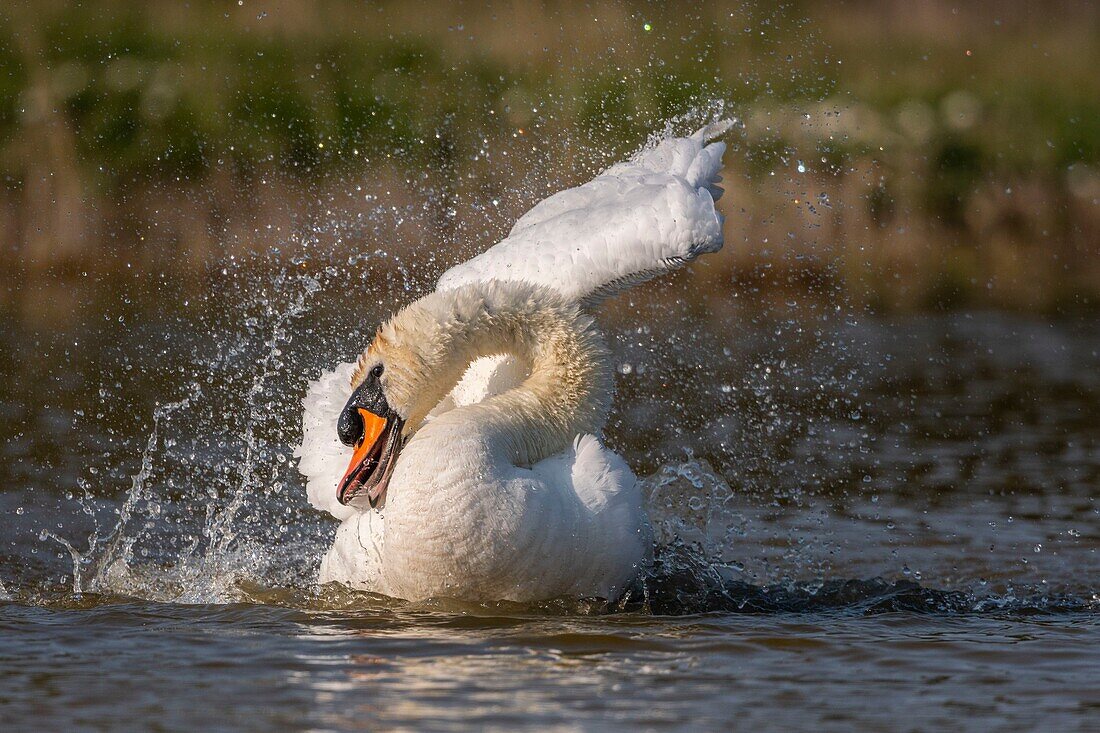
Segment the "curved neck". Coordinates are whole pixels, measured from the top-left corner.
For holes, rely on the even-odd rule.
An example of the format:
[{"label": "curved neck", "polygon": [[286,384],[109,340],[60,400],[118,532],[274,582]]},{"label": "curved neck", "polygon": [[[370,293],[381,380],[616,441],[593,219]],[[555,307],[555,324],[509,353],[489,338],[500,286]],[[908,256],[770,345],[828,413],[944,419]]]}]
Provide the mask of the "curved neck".
[{"label": "curved neck", "polygon": [[418,357],[428,378],[421,386],[415,414],[409,417],[417,424],[455,386],[471,362],[483,356],[511,354],[527,368],[528,377],[518,386],[477,404],[455,409],[445,422],[473,420],[478,424],[478,432],[517,465],[531,465],[566,448],[578,434],[598,433],[604,425],[610,406],[612,388],[609,353],[591,318],[546,289],[519,283],[496,283],[469,286],[442,293],[433,293],[409,307],[422,312],[412,315],[420,326],[429,326],[418,335]]}]

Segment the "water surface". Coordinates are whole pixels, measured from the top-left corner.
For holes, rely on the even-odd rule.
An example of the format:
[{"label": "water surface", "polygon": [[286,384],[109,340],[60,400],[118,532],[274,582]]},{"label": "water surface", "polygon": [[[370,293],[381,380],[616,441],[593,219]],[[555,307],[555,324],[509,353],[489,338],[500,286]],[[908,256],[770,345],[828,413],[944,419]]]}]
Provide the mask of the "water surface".
[{"label": "water surface", "polygon": [[[347,267],[266,274],[217,272],[202,292],[132,281],[91,283],[57,297],[70,318],[6,318],[0,376],[12,388],[0,398],[0,509],[6,518],[0,536],[0,717],[13,729],[470,729],[900,728],[1089,730],[1100,717],[1100,425],[1100,323],[1093,318],[1050,320],[981,312],[884,318],[852,313],[832,302],[748,307],[736,298],[693,304],[682,279],[611,305],[603,317],[616,355],[618,398],[606,439],[644,476],[662,546],[656,575],[617,608],[594,602],[475,606],[444,600],[415,604],[314,586],[311,578],[335,526],[307,506],[291,457],[304,382],[333,360],[352,356],[388,308],[347,311]],[[379,302],[400,302],[423,285],[393,281]]]}]

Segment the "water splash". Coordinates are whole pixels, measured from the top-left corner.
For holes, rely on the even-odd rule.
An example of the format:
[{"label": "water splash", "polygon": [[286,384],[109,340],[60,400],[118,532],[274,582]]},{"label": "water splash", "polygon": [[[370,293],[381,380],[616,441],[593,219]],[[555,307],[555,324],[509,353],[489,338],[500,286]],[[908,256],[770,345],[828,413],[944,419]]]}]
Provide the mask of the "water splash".
[{"label": "water splash", "polygon": [[[829,541],[822,526],[768,525],[767,516],[746,509],[790,503],[808,517],[828,511],[813,501],[831,491],[864,490],[849,474],[869,481],[875,469],[861,452],[867,445],[866,420],[860,412],[863,349],[846,343],[837,326],[854,322],[843,307],[796,317],[778,308],[747,318],[731,299],[726,323],[701,329],[698,313],[663,301],[658,307],[666,322],[681,318],[673,329],[657,324],[658,311],[633,314],[624,340],[621,380],[628,394],[616,408],[635,411],[643,400],[661,400],[651,415],[628,423],[625,432],[653,422],[669,443],[633,449],[632,465],[641,457],[655,473],[643,483],[658,544],[656,566],[626,608],[640,596],[657,612],[809,608],[821,598],[843,599],[918,598],[926,589],[888,580],[822,581],[828,570]],[[51,531],[44,533],[69,551],[74,593],[116,593],[188,603],[253,598],[241,586],[308,588],[313,582],[309,564],[318,560],[334,529],[305,510],[297,479],[281,474],[298,417],[296,399],[272,411],[263,399],[274,385],[282,395],[297,395],[310,365],[331,364],[341,345],[362,347],[353,323],[323,330],[315,297],[328,284],[362,286],[389,279],[396,292],[379,292],[378,304],[404,301],[431,280],[431,271],[409,257],[363,246],[363,254],[327,260],[315,250],[319,237],[307,234],[292,268],[248,282],[224,304],[235,312],[260,311],[204,343],[197,358],[201,368],[222,373],[223,382],[195,377],[188,398],[156,407],[138,468],[112,522],[101,518],[116,507],[97,505],[87,494],[80,504],[95,526],[83,550]],[[434,198],[387,216],[382,208],[350,223],[328,223],[338,239],[379,237],[405,217],[431,218]],[[667,129],[727,115],[718,103],[672,120]],[[677,421],[692,412],[700,385],[710,392],[704,419],[682,429]],[[650,359],[694,374],[698,379],[671,380],[645,364]],[[987,597],[989,604],[1015,608],[1036,596],[1022,592]],[[693,446],[710,459],[669,460]],[[943,607],[975,606],[977,596],[965,595],[966,601],[939,599]],[[292,334],[289,324],[309,311],[309,324]],[[286,358],[293,337],[309,351]],[[740,329],[745,343],[734,344],[730,333]],[[624,442],[613,424],[608,431],[615,442]],[[848,577],[874,577],[879,568]],[[373,319],[373,309],[358,316]]]},{"label": "water splash", "polygon": [[[59,543],[71,557],[73,594],[102,593],[187,603],[223,602],[239,598],[238,581],[263,577],[280,558],[271,558],[270,548],[280,531],[256,519],[268,512],[277,520],[278,506],[257,507],[272,488],[281,493],[275,473],[287,467],[283,452],[259,434],[281,415],[264,412],[262,397],[272,378],[280,371],[282,350],[291,340],[288,324],[307,311],[310,300],[321,288],[319,280],[313,276],[279,274],[273,279],[274,292],[294,292],[287,307],[274,311],[267,306],[271,322],[263,324],[262,351],[242,400],[248,405],[239,437],[242,452],[207,451],[207,455],[178,450],[180,445],[210,449],[225,437],[202,435],[200,428],[207,415],[226,417],[231,395],[217,393],[195,381],[188,397],[156,407],[137,471],[130,476],[129,486],[117,507],[98,505],[87,492],[79,503],[94,525],[83,549],[53,531],[44,531],[41,537]],[[179,500],[172,497],[174,471],[185,476],[189,486]],[[234,367],[245,347],[223,348],[225,367]],[[278,537],[286,550],[295,544],[294,538]],[[103,514],[118,515],[106,531]],[[178,424],[170,434],[165,429],[175,418]],[[249,533],[257,524],[265,524],[264,531]],[[302,549],[307,557],[316,549]],[[202,525],[188,531],[197,520]],[[207,366],[216,369],[217,359]]]},{"label": "water splash", "polygon": [[[238,596],[237,580],[266,582],[311,580],[308,565],[320,558],[315,546],[332,536],[331,526],[310,536],[317,522],[297,521],[306,510],[294,488],[276,501],[286,447],[294,442],[287,429],[297,429],[296,401],[288,400],[281,410],[271,411],[263,399],[274,383],[283,395],[301,393],[293,378],[305,375],[300,359],[288,375],[282,350],[294,339],[287,325],[306,312],[325,282],[346,289],[352,270],[363,280],[385,273],[401,290],[393,300],[406,299],[417,284],[411,262],[379,249],[328,263],[319,248],[323,240],[343,240],[381,234],[417,214],[413,209],[394,209],[392,222],[381,206],[367,218],[344,223],[337,218],[301,235],[300,252],[291,258],[291,268],[241,284],[238,265],[231,262],[220,268],[223,282],[209,304],[222,314],[221,303],[242,315],[232,328],[221,331],[195,355],[197,370],[189,398],[156,408],[139,465],[112,521],[102,518],[115,508],[85,498],[80,504],[95,525],[83,548],[51,531],[44,535],[64,546],[72,561],[72,586],[74,593],[116,593],[187,602],[227,600]],[[667,128],[724,117],[724,104],[717,102],[672,120]],[[439,201],[429,196],[418,216],[432,220]],[[302,568],[294,569],[289,550],[296,543],[303,547]],[[272,308],[273,295],[292,293],[285,307]],[[164,435],[164,425],[175,416],[180,418],[172,435]],[[258,358],[250,359],[253,342],[263,344]],[[377,269],[362,266],[375,257],[381,260]],[[325,362],[333,358],[332,346],[325,344]],[[221,372],[223,384],[211,379],[211,372]],[[272,546],[281,547],[280,557],[272,557]],[[257,269],[262,273],[272,263],[263,261]],[[256,315],[243,315],[259,305]]]},{"label": "water splash", "polygon": [[150,490],[149,481],[157,448],[161,422],[169,419],[174,412],[189,407],[201,394],[201,388],[196,384],[190,397],[157,407],[153,416],[153,424],[141,456],[140,470],[131,477],[130,487],[118,512],[118,520],[112,529],[103,537],[97,516],[86,497],[82,501],[83,508],[92,518],[94,527],[85,550],[80,550],[68,540],[52,532],[44,533],[47,537],[61,544],[69,553],[72,559],[72,590],[78,595],[88,591],[96,591],[111,587],[111,580],[127,570],[133,558],[133,548],[140,535],[130,525],[135,511],[142,505],[156,514],[158,510],[155,494]]},{"label": "water splash", "polygon": [[[257,471],[256,461],[261,449],[256,436],[256,428],[263,420],[259,399],[272,373],[272,360],[281,353],[278,346],[287,339],[286,325],[293,319],[305,313],[308,300],[321,288],[316,278],[306,277],[302,279],[303,291],[296,298],[290,307],[276,317],[271,329],[271,335],[265,342],[267,350],[259,365],[259,372],[253,381],[246,398],[249,414],[244,433],[245,453],[238,469],[239,481],[233,490],[230,501],[222,510],[215,513],[207,523],[208,535],[212,540],[208,556],[217,557],[226,554],[235,538],[234,521],[249,496],[261,487],[262,478]],[[276,290],[286,286],[286,274],[280,273],[275,282]]]},{"label": "water splash", "polygon": [[745,534],[746,516],[737,510],[736,498],[729,484],[704,460],[693,459],[683,463],[665,464],[656,473],[642,481],[642,490],[656,542],[660,546],[682,546],[689,549],[709,565],[724,566],[736,571],[744,570],[737,562],[735,552]]}]

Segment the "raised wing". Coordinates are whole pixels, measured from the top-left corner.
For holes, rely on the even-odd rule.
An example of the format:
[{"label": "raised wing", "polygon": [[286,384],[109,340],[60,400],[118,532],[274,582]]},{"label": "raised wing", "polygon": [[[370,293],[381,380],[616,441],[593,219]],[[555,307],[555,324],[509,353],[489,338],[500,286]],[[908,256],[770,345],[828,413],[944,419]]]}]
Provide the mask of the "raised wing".
[{"label": "raised wing", "polygon": [[725,143],[709,141],[729,130],[732,120],[707,125],[689,137],[665,139],[654,147],[640,152],[632,160],[614,165],[588,183],[558,193],[540,202],[516,222],[508,237],[480,255],[447,271],[440,279],[436,290],[452,289],[465,284],[493,279],[526,281],[550,287],[571,299],[591,305],[614,293],[655,276],[675,269],[700,255],[721,249],[723,218],[714,205],[722,192],[719,175]]}]

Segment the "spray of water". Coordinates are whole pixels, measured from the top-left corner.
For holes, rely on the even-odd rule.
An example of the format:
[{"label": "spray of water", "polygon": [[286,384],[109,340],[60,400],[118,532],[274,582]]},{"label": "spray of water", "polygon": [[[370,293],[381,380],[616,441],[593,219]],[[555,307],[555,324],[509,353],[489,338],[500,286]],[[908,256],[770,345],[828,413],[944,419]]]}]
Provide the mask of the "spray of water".
[{"label": "spray of water", "polygon": [[85,549],[81,550],[68,540],[52,532],[45,532],[46,536],[62,545],[72,557],[72,587],[75,594],[110,588],[113,579],[127,572],[133,559],[133,546],[140,536],[131,523],[136,510],[142,508],[156,515],[157,497],[149,482],[158,445],[161,423],[177,411],[188,407],[202,393],[197,384],[191,397],[157,407],[153,416],[153,424],[142,452],[140,470],[130,477],[130,486],[119,509],[117,522],[105,535],[101,536],[101,526],[89,499],[85,497],[82,502],[84,509],[92,518],[94,527]]},{"label": "spray of water", "polygon": [[[379,318],[432,284],[432,273],[450,262],[415,262],[375,245],[411,223],[427,231],[443,220],[436,209],[451,205],[428,190],[420,206],[383,207],[345,222],[338,217],[302,237],[288,267],[258,276],[229,264],[209,299],[212,313],[208,335],[193,342],[179,400],[157,406],[128,487],[116,503],[86,494],[79,504],[93,524],[89,539],[78,544],[50,530],[41,535],[61,545],[72,560],[72,592],[119,594],[182,602],[216,602],[263,596],[259,588],[309,589],[335,525],[306,507],[303,488],[288,456],[301,420],[298,399],[308,378],[359,351]],[[682,304],[625,299],[632,312],[628,330],[610,328],[619,363],[619,395],[607,438],[649,477],[642,482],[657,543],[655,567],[626,605],[643,597],[652,609],[671,611],[767,607],[768,598],[799,598],[831,592],[825,582],[834,545],[822,525],[821,496],[850,480],[868,435],[860,415],[861,370],[843,329],[852,316],[835,302],[798,316],[783,309],[748,309],[734,288],[724,309],[728,323],[700,325],[699,313]],[[714,102],[668,122],[664,134],[730,115],[726,105]],[[810,523],[772,527],[769,513],[792,506]],[[364,253],[338,261],[325,253],[322,239]],[[607,163],[605,150],[588,154],[593,170]],[[894,591],[873,583],[862,589],[875,597]],[[457,246],[482,249],[488,243],[470,240]],[[443,227],[436,231],[457,238],[463,230]],[[545,195],[543,180],[529,195]]]},{"label": "spray of water", "polygon": [[[263,436],[281,416],[265,409],[264,396],[281,367],[282,351],[291,339],[289,325],[308,310],[310,300],[322,286],[315,276],[278,274],[271,283],[275,292],[294,292],[287,306],[272,312],[269,323],[262,324],[261,356],[252,362],[252,375],[242,395],[245,419],[234,441],[199,432],[210,416],[228,415],[232,396],[192,381],[187,397],[155,407],[138,470],[129,477],[129,485],[118,505],[103,505],[86,493],[79,503],[94,526],[83,547],[52,531],[44,531],[41,537],[61,544],[72,560],[72,593],[108,593],[192,603],[226,601],[240,596],[237,581],[262,577],[284,559],[273,556],[272,547],[286,537],[277,502],[267,502],[273,489],[282,494],[278,472],[287,468],[284,448]],[[181,444],[205,450],[239,443],[240,451],[218,451],[207,455],[177,450]],[[175,474],[182,475],[187,484],[182,496],[173,497],[169,490],[176,485]],[[240,344],[223,352],[231,357],[220,368],[232,368],[239,356]],[[218,367],[219,359],[206,357],[200,361],[212,370]],[[189,469],[192,463],[214,471]],[[225,456],[227,463],[210,466]]]}]

